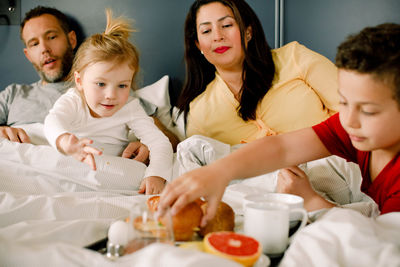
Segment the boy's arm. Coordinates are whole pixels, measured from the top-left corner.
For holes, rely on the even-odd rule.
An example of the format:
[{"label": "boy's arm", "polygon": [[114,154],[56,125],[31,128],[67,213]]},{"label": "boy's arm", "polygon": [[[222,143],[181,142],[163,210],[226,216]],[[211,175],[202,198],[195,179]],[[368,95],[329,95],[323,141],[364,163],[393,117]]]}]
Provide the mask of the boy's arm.
[{"label": "boy's arm", "polygon": [[225,188],[231,180],[247,178],[257,176],[278,169],[291,166],[324,157],[329,156],[329,152],[311,127],[300,130],[280,135],[261,138],[250,143],[226,157],[219,160],[207,166],[189,172],[174,180],[167,185],[161,196],[160,207],[161,212],[169,206],[172,206],[172,212],[176,213],[188,203],[200,197],[204,197],[209,203],[206,213],[202,221],[202,226],[214,216],[215,212],[224,192]]}]

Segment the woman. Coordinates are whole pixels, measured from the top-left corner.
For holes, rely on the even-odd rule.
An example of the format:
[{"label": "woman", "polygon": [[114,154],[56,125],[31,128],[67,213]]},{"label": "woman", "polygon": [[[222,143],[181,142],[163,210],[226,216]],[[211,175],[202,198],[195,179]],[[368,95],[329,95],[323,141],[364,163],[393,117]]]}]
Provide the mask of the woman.
[{"label": "woman", "polygon": [[297,43],[293,42],[279,49],[271,50],[267,42],[260,22],[251,7],[244,0],[198,0],[191,6],[185,22],[185,43],[186,81],[177,105],[184,112],[187,123],[186,136],[198,134],[210,137],[231,145],[252,141],[266,135],[273,135],[314,125],[324,120],[336,112],[339,99],[337,93],[336,67],[329,60]]},{"label": "woman", "polygon": [[[185,41],[186,81],[178,103],[179,108],[184,112],[187,123],[187,136],[198,135],[206,136],[227,144],[233,145],[253,141],[267,135],[275,135],[313,126],[325,120],[338,111],[339,99],[337,91],[337,69],[331,61],[296,42],[290,43],[278,49],[271,50],[267,43],[261,24],[251,7],[244,0],[196,0],[191,7],[185,21]],[[296,166],[279,171],[276,191],[295,194],[305,197],[312,190],[306,173]],[[313,188],[329,196],[334,195],[333,200],[347,205],[346,199],[356,202],[361,200],[348,198],[354,194],[353,188],[336,192],[341,182],[336,180],[327,186],[323,179],[314,179]],[[206,158],[204,162],[196,162],[206,157],[195,154],[196,164],[182,160],[182,169],[186,171],[208,164],[215,160]],[[182,149],[190,147],[191,142],[196,143],[199,137],[192,137],[179,145]],[[371,214],[371,209],[368,203],[361,208],[365,214]],[[311,205],[304,205],[308,211],[318,210],[321,206]],[[204,153],[202,149],[192,148],[191,153]],[[330,160],[328,163],[322,163],[335,170]],[[344,160],[337,163],[340,168],[342,163],[346,164]],[[300,183],[304,186],[291,186]],[[215,155],[222,157],[219,151]],[[182,157],[186,155],[184,150]]]}]

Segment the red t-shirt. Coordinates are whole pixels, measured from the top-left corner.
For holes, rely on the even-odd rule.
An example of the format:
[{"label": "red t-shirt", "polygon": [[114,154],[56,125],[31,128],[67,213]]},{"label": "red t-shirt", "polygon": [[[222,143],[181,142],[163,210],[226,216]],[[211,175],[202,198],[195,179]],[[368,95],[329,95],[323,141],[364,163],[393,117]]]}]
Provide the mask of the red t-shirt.
[{"label": "red t-shirt", "polygon": [[313,126],[313,129],[330,153],[341,157],[349,161],[357,163],[360,167],[363,179],[361,187],[361,190],[375,200],[379,207],[381,212],[381,214],[396,211],[400,211],[400,153],[397,154],[382,170],[372,183],[369,171],[369,166],[371,151],[358,151],[352,144],[348,134],[343,128],[339,120],[339,112],[318,125]]}]

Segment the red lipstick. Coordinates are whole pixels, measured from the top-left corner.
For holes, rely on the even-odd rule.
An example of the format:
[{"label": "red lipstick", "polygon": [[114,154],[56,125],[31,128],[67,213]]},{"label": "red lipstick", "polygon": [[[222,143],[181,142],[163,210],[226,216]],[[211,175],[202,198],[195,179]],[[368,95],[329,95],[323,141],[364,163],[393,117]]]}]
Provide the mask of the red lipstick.
[{"label": "red lipstick", "polygon": [[229,47],[225,46],[219,46],[221,47],[217,47],[214,51],[215,52],[221,54],[225,52],[230,49]]}]

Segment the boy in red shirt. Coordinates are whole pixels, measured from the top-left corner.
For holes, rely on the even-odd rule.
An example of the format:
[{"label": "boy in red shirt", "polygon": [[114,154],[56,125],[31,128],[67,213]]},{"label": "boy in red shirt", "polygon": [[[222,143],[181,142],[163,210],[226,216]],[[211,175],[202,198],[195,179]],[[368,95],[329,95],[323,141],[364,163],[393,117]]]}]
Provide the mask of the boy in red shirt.
[{"label": "boy in red shirt", "polygon": [[[218,204],[226,187],[231,180],[256,176],[274,170],[333,155],[337,155],[359,164],[363,177],[362,190],[376,201],[382,213],[400,211],[400,38],[400,25],[389,23],[366,28],[356,35],[350,37],[337,48],[336,64],[339,69],[338,74],[340,101],[339,113],[316,126],[276,136],[268,136],[252,142],[228,156],[209,165],[189,172],[176,179],[163,190],[159,206],[162,210],[173,204],[172,213],[176,212],[188,203],[202,196],[210,203],[202,222],[203,225],[214,216]],[[297,167],[291,167],[282,171],[278,183],[278,191],[296,194],[303,197],[305,207],[308,211],[335,206],[314,191],[304,173]]]}]

